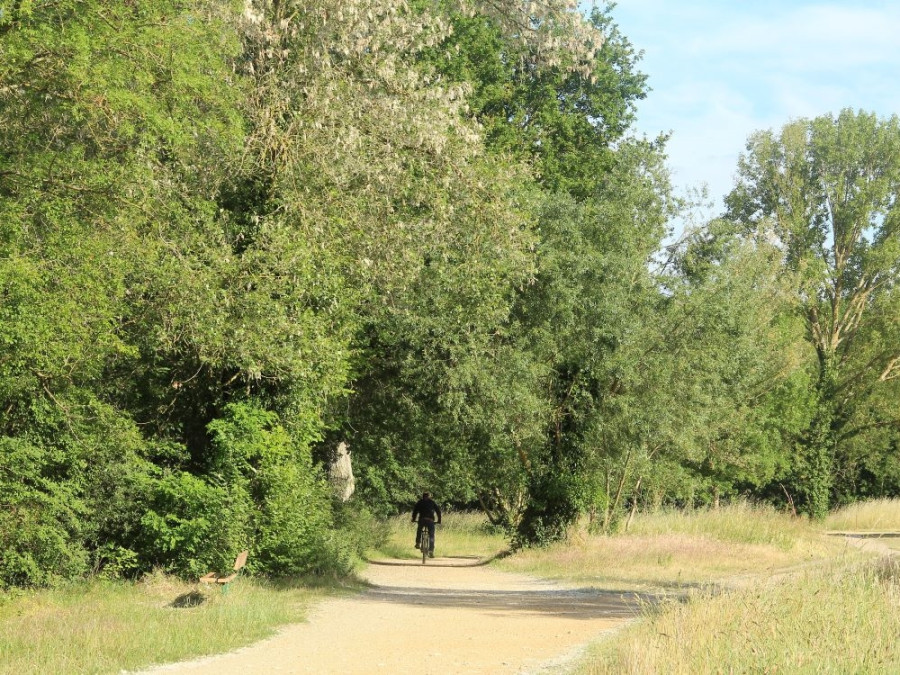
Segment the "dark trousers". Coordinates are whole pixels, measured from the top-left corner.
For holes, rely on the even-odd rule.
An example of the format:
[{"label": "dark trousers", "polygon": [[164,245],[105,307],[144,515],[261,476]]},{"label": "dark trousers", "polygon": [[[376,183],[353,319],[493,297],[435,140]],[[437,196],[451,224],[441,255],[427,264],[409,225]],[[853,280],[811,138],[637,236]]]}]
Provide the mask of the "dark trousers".
[{"label": "dark trousers", "polygon": [[[435,541],[435,521],[432,520],[420,519],[417,532],[417,537],[416,541],[421,547],[421,542],[424,538],[424,532],[421,530],[427,530],[428,534],[428,546],[427,550],[433,553]],[[420,539],[420,534],[423,535]]]}]

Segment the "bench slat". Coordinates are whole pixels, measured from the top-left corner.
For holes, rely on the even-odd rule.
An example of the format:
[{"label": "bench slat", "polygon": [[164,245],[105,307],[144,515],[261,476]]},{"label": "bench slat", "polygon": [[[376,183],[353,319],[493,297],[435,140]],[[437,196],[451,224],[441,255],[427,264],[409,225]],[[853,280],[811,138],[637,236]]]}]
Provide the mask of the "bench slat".
[{"label": "bench slat", "polygon": [[225,586],[239,576],[240,571],[245,567],[249,552],[246,550],[238,554],[233,566],[234,571],[231,575],[221,577],[215,572],[210,572],[199,579],[199,583],[216,583],[222,585],[224,590]]},{"label": "bench slat", "polygon": [[248,556],[248,550],[240,552],[236,559],[233,567],[234,571],[238,571],[244,567],[246,563]]}]

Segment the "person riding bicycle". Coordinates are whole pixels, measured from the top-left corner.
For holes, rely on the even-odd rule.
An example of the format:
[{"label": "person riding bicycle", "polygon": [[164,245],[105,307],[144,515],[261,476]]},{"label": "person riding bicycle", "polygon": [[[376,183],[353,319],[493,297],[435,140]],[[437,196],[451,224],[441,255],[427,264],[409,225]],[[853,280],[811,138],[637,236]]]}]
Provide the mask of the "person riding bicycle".
[{"label": "person riding bicycle", "polygon": [[441,511],[437,503],[432,500],[429,492],[424,492],[421,499],[418,500],[413,509],[412,516],[412,522],[416,522],[417,516],[419,525],[417,529],[416,548],[420,548],[420,531],[427,530],[428,534],[428,553],[429,557],[433,557],[435,540],[435,524],[441,524]]}]

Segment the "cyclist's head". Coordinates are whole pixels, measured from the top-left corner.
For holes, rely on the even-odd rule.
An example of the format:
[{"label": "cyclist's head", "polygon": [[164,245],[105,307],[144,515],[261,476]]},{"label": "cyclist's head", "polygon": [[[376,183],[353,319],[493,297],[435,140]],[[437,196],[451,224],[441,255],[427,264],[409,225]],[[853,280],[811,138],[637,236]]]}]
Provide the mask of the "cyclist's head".
[{"label": "cyclist's head", "polygon": [[430,492],[426,492],[428,491],[424,492],[422,498],[425,499],[429,499],[430,497]]}]

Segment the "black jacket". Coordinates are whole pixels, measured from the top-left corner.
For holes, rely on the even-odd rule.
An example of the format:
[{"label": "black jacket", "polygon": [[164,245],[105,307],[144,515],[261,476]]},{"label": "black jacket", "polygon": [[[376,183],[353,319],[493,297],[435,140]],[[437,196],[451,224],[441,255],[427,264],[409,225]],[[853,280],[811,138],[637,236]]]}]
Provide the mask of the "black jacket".
[{"label": "black jacket", "polygon": [[435,515],[437,524],[441,522],[441,512],[439,506],[430,498],[428,499],[420,499],[414,507],[412,514],[412,519],[415,520],[418,514],[420,520],[435,520]]}]

